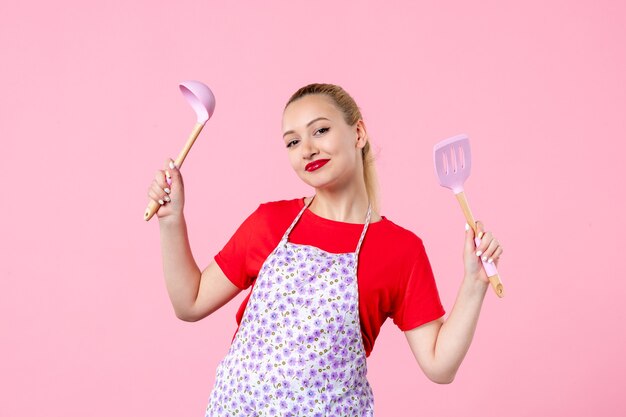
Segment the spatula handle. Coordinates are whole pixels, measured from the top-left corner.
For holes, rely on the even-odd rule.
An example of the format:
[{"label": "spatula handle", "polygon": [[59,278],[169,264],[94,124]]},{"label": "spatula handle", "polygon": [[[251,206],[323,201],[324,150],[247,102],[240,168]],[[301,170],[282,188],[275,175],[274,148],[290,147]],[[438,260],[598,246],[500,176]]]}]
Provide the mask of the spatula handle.
[{"label": "spatula handle", "polygon": [[[496,265],[481,260],[484,268],[493,289],[498,297],[502,298],[504,295],[504,289],[497,270]],[[476,223],[463,190],[455,195],[461,207],[467,222],[472,228],[475,234],[475,241],[477,247],[481,241],[477,236]]]},{"label": "spatula handle", "polygon": [[[180,169],[188,153],[202,129],[203,129],[204,125],[203,123],[196,123],[186,143],[181,151],[178,156],[175,162],[176,167]],[[144,220],[149,221],[158,210],[161,207],[158,203],[151,199],[144,213]]]}]

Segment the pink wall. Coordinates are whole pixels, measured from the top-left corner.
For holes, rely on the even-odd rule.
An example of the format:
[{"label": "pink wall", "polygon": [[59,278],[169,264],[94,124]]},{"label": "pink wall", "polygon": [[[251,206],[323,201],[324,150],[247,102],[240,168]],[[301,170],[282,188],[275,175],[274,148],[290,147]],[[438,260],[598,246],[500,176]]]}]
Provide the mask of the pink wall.
[{"label": "pink wall", "polygon": [[291,171],[279,137],[282,106],[292,92],[305,83],[321,81],[342,84],[362,107],[378,156],[384,214],[424,238],[446,309],[451,309],[462,273],[463,217],[451,193],[436,184],[430,157],[436,141],[463,131],[471,135],[475,167],[466,187],[474,212],[501,240],[505,249],[500,269],[508,294],[504,300],[488,294],[473,346],[452,386],[429,383],[414,362],[403,335],[391,322],[385,325],[369,363],[378,416],[557,416],[622,415],[626,348],[623,257],[626,229],[623,179],[626,100],[626,7],[622,1],[430,2],[286,2],[220,2],[182,1],[166,7],[151,1],[1,2],[0,7],[0,133],[2,161],[0,332],[0,416],[202,416],[218,362],[225,353],[234,328],[235,301],[201,323],[178,322],[171,310],[162,277],[157,223],[141,220],[153,172],[180,149],[196,118],[176,87],[179,81],[198,78],[211,86],[217,98],[216,111],[184,165],[191,241],[198,264],[204,267],[258,202],[311,194]]}]

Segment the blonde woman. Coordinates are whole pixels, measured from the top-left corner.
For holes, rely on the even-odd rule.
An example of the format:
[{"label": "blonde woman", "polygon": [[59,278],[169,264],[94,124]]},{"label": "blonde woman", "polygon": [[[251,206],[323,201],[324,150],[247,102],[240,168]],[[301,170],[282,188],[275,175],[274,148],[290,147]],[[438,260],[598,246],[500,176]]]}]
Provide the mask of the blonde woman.
[{"label": "blonde woman", "polygon": [[464,275],[456,301],[446,321],[422,239],[378,213],[375,172],[366,128],[357,104],[341,87],[330,84],[310,84],[298,90],[285,105],[282,123],[283,141],[292,167],[299,178],[315,190],[312,196],[261,204],[243,223],[210,264],[201,272],[191,255],[184,216],[184,189],[181,174],[173,164],[158,173],[149,190],[150,197],[161,204],[158,212],[164,269],[168,293],[178,318],[193,322],[208,316],[245,289],[250,291],[237,313],[238,328],[227,354],[220,364],[205,416],[373,416],[374,397],[367,379],[366,357],[370,354],[383,322],[389,317],[404,333],[418,364],[428,378],[437,383],[451,383],[470,345],[488,285],[479,257],[497,264],[503,250],[498,241],[477,222],[482,241],[476,248],[471,227],[464,235]]}]

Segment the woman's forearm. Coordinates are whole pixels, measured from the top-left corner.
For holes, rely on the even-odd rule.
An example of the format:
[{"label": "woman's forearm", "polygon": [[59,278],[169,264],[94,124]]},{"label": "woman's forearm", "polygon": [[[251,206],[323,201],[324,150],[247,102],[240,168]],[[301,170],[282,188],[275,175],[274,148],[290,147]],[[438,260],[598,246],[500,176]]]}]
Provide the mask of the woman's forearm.
[{"label": "woman's forearm", "polygon": [[164,275],[169,296],[176,314],[181,319],[187,317],[192,309],[197,298],[200,280],[201,272],[194,259],[191,250],[188,237],[186,223],[183,214],[160,220],[160,232]]},{"label": "woman's forearm", "polygon": [[434,359],[435,368],[442,379],[451,382],[456,374],[471,344],[477,325],[483,301],[489,284],[469,277],[465,277],[459,291],[457,298],[448,318],[440,327],[435,346]]}]

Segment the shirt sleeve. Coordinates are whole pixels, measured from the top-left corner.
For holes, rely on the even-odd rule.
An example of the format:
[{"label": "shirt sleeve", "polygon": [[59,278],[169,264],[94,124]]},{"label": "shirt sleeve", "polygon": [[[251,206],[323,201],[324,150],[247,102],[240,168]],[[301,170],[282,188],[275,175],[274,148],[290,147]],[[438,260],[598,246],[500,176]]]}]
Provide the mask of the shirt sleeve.
[{"label": "shirt sleeve", "polygon": [[438,291],[430,263],[423,244],[420,240],[415,253],[415,259],[406,286],[405,291],[401,291],[402,297],[396,304],[396,310],[393,315],[394,323],[403,331],[407,331],[443,316],[445,311],[441,303]]},{"label": "shirt sleeve", "polygon": [[260,218],[259,213],[261,206],[259,206],[253,213],[249,215],[236,231],[223,248],[215,255],[214,259],[218,265],[227,277],[234,285],[243,290],[249,288],[256,277],[251,271],[249,267],[249,257],[248,255],[253,234],[259,231]]}]

